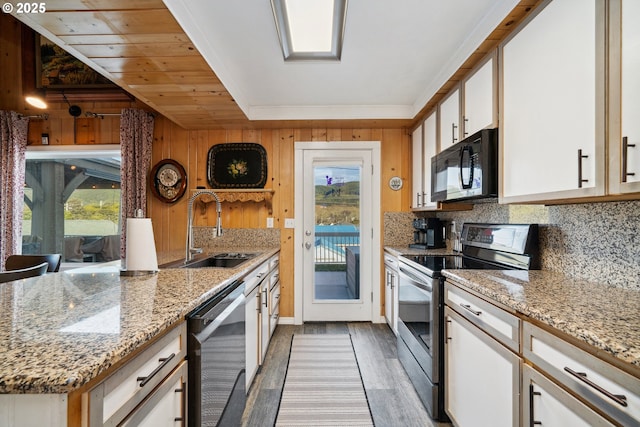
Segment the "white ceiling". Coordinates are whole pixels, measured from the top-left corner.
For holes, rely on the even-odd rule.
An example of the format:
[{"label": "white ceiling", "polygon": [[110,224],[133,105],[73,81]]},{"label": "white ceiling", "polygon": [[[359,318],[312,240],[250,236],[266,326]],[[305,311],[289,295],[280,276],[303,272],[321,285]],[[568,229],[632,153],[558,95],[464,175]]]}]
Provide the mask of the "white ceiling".
[{"label": "white ceiling", "polygon": [[369,119],[412,119],[436,92],[513,9],[519,0],[349,0],[341,62],[284,62],[269,0],[163,0],[179,23],[240,107],[250,120]]}]

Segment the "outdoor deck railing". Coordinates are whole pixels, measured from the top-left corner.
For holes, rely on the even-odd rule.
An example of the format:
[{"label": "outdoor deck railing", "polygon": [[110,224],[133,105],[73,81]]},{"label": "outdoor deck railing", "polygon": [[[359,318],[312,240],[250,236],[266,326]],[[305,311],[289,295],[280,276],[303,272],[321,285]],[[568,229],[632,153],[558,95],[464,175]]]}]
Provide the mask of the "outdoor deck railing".
[{"label": "outdoor deck railing", "polygon": [[316,264],[346,264],[346,255],[345,246],[360,246],[359,239],[360,232],[315,232],[315,260]]}]

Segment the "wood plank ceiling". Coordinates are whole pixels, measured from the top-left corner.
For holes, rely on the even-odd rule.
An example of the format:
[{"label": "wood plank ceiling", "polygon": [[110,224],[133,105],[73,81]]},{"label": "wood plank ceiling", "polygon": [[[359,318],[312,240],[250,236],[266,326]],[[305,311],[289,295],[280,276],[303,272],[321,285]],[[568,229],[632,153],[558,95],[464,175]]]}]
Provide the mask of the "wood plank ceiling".
[{"label": "wood plank ceiling", "polygon": [[419,118],[434,107],[439,99],[479,60],[496,45],[539,0],[523,0],[479,48],[476,52],[424,108],[420,115],[410,120],[291,121],[263,122],[249,120],[211,69],[161,0],[59,0],[46,3],[47,13],[21,15],[17,18],[55,43],[63,45],[65,49],[147,105],[186,129],[293,127],[413,127]]}]

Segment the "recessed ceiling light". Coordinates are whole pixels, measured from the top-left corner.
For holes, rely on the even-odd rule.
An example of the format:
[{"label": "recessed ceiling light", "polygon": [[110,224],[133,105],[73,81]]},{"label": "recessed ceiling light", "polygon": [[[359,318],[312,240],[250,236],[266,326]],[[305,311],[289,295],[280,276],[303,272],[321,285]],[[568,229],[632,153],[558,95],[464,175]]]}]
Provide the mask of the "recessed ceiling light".
[{"label": "recessed ceiling light", "polygon": [[271,0],[277,30],[285,61],[296,60],[340,60],[345,22],[346,18],[347,0]]}]

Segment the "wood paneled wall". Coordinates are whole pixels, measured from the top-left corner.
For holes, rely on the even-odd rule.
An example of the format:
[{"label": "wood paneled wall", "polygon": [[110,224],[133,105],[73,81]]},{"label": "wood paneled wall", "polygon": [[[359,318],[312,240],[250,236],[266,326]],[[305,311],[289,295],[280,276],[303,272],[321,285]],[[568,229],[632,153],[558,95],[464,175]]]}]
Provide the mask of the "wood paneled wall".
[{"label": "wood paneled wall", "polygon": [[[207,187],[206,172],[207,151],[215,144],[234,142],[255,142],[265,147],[268,158],[268,178],[266,187],[274,189],[273,208],[274,225],[281,230],[281,316],[293,317],[293,268],[294,248],[293,230],[284,228],[284,218],[294,218],[294,141],[381,141],[382,145],[382,201],[381,212],[409,211],[411,202],[411,141],[407,130],[399,128],[367,129],[316,128],[310,129],[279,129],[268,126],[258,130],[185,130],[164,117],[158,115],[155,122],[152,165],[164,158],[171,158],[181,163],[188,172],[188,188],[193,189],[201,185]],[[40,145],[41,133],[48,133],[50,145],[119,144],[119,117],[89,118],[83,116],[76,118],[69,115],[66,102],[50,103],[48,120],[31,119],[29,129],[29,145]],[[21,43],[21,25],[14,19],[0,14],[0,110],[13,110],[26,115],[41,114],[40,110],[31,109],[25,105],[22,92]],[[148,190],[148,212],[153,221],[157,251],[184,251],[188,196],[169,206],[159,201]],[[249,203],[224,203],[223,208],[223,226],[229,228],[265,228],[268,214],[264,204]],[[118,113],[123,108],[146,108],[143,104],[136,102],[72,101],[85,112],[106,113]],[[203,215],[197,212],[195,225],[215,225],[215,212],[210,209]],[[401,176],[406,182],[401,191],[392,191],[387,184],[392,176]],[[383,296],[384,282],[380,284]],[[382,247],[379,254],[382,260]]]},{"label": "wood paneled wall", "polygon": [[[411,178],[410,137],[405,129],[274,129],[252,130],[208,130],[186,131],[165,118],[159,116],[155,123],[153,154],[153,164],[168,157],[182,164],[187,171],[189,190],[200,186],[209,187],[206,178],[207,155],[209,148],[216,144],[236,142],[253,142],[262,145],[267,150],[268,174],[266,188],[274,189],[273,208],[274,227],[281,229],[281,316],[292,317],[294,312],[293,278],[294,242],[293,229],[284,229],[284,218],[295,218],[294,205],[294,141],[381,141],[382,149],[382,201],[381,212],[406,211],[410,209],[411,198],[409,182]],[[148,205],[154,228],[158,251],[184,250],[187,215],[187,196],[172,204],[164,204],[149,194]],[[222,220],[224,228],[265,228],[268,214],[264,204],[250,202],[238,203],[223,203]],[[195,209],[195,225],[215,225],[215,209],[208,209],[205,214]],[[388,181],[393,176],[401,176],[407,184],[399,192],[389,189]]]}]

